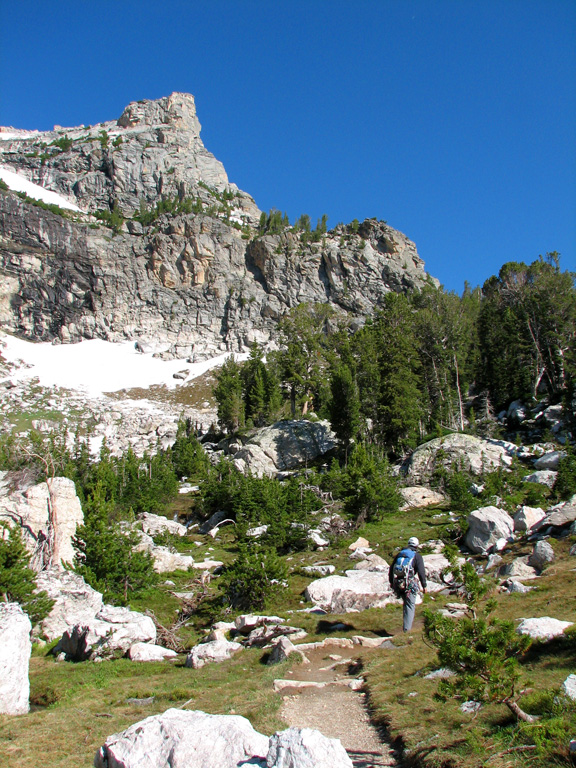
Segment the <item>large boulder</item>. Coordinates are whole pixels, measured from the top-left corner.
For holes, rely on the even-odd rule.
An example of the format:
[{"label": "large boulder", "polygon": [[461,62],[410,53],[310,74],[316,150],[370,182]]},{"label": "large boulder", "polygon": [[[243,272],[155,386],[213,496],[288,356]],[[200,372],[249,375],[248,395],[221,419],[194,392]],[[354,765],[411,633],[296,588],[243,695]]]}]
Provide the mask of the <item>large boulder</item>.
[{"label": "large boulder", "polygon": [[270,746],[266,762],[267,768],[353,768],[353,763],[339,740],[326,737],[319,731],[307,728],[291,728],[275,734],[270,739]]},{"label": "large boulder", "polygon": [[36,581],[37,589],[45,592],[55,601],[50,612],[42,622],[40,626],[41,634],[50,641],[62,636],[67,631],[72,630],[74,626],[88,623],[94,619],[103,606],[103,598],[101,594],[88,585],[80,575],[70,571],[60,571],[54,568],[38,573]]},{"label": "large boulder", "polygon": [[371,607],[383,607],[396,599],[389,585],[387,574],[377,572],[349,570],[345,576],[333,575],[311,582],[306,589],[305,594],[306,598],[322,609],[335,614],[361,611]]},{"label": "large boulder", "polygon": [[465,538],[465,544],[473,553],[485,553],[501,539],[510,539],[513,535],[514,525],[513,520],[507,512],[494,506],[487,506],[471,512],[467,519],[468,527]]},{"label": "large boulder", "polygon": [[187,532],[186,526],[181,524],[176,521],[170,520],[163,516],[145,512],[140,515],[139,520],[142,526],[142,530],[150,536],[166,533],[178,536],[184,536]]},{"label": "large boulder", "polygon": [[192,648],[186,659],[185,666],[198,669],[206,665],[204,664],[224,661],[230,658],[243,647],[240,643],[227,641],[225,637],[218,636],[214,639],[200,644]]},{"label": "large boulder", "polygon": [[522,478],[524,479],[522,481],[544,485],[551,489],[552,489],[556,481],[557,476],[557,472],[550,470],[538,470]]},{"label": "large boulder", "polygon": [[540,508],[534,508],[527,506],[521,506],[514,515],[514,530],[518,532],[525,532],[529,531],[541,521],[545,516],[545,512]]},{"label": "large boulder", "polygon": [[443,468],[450,471],[455,467],[459,467],[479,476],[490,470],[503,466],[509,466],[517,449],[514,444],[499,440],[477,437],[470,435],[456,433],[450,435],[434,439],[419,446],[402,466],[402,470],[407,482],[413,485],[424,485],[430,482],[436,470]]},{"label": "large boulder", "polygon": [[111,656],[117,653],[126,654],[133,644],[138,643],[156,642],[156,629],[153,621],[150,617],[138,612],[131,611],[127,608],[105,605],[98,613],[95,618],[86,623],[77,625],[64,633],[55,651],[65,653],[67,660],[80,661]]},{"label": "large boulder", "polygon": [[178,654],[173,650],[150,643],[137,642],[130,647],[128,654],[129,659],[133,661],[145,662],[152,661],[161,661],[167,658],[175,658]]},{"label": "large boulder", "polygon": [[158,573],[167,573],[179,570],[187,570],[195,565],[194,557],[186,555],[174,551],[170,548],[165,546],[155,544],[151,536],[142,531],[138,531],[139,537],[138,544],[134,547],[135,551],[147,552],[152,556],[154,563],[154,570]]},{"label": "large boulder", "polygon": [[576,519],[576,494],[569,501],[558,504],[548,510],[545,517],[534,527],[537,531],[549,527],[561,529],[573,523]]},{"label": "large boulder", "polygon": [[425,486],[409,486],[398,489],[404,501],[400,509],[424,508],[441,504],[446,501],[446,497],[442,494]]},{"label": "large boulder", "polygon": [[0,714],[17,715],[24,714],[29,711],[29,664],[31,652],[31,623],[29,618],[17,603],[0,603]]},{"label": "large boulder", "polygon": [[336,447],[336,437],[327,421],[316,421],[301,420],[299,421],[281,421],[259,430],[234,456],[234,463],[244,471],[248,471],[257,476],[274,476],[282,472],[295,469],[314,460]]},{"label": "large boulder", "polygon": [[291,728],[275,734],[269,739],[255,730],[246,718],[235,715],[213,715],[198,711],[170,709],[161,714],[151,716],[108,738],[94,758],[94,768],[235,768],[252,766],[262,768],[352,768],[352,762],[338,739],[325,738],[318,730]]},{"label": "large boulder", "polygon": [[548,470],[557,471],[560,461],[567,456],[566,451],[554,451],[546,453],[534,460],[534,466],[536,470]]},{"label": "large boulder", "polygon": [[[31,565],[37,571],[49,564],[61,568],[63,563],[72,563],[75,555],[72,542],[77,526],[82,525],[84,520],[81,505],[72,480],[62,477],[55,477],[47,481],[20,490],[8,491],[8,486],[4,486],[2,494],[2,506],[0,510],[0,520],[11,526],[16,525],[20,526],[27,549],[33,554]],[[57,549],[57,556],[53,562],[48,563],[42,556],[38,545],[49,537],[50,508],[52,511],[52,520],[55,521],[54,539]]]},{"label": "large boulder", "polygon": [[572,626],[573,622],[561,621],[557,619],[549,617],[541,617],[539,618],[530,618],[522,619],[517,629],[517,633],[528,635],[533,639],[545,642],[549,641],[556,637],[561,636],[566,628]]},{"label": "large boulder", "polygon": [[207,714],[203,712],[169,709],[162,714],[149,717],[131,726],[123,732],[110,736],[98,751],[94,760],[95,768],[204,768],[211,766],[222,768],[236,768],[240,765],[249,763],[252,758],[259,758],[263,766],[269,747],[269,738],[256,732],[248,720],[240,716]]},{"label": "large boulder", "polygon": [[548,564],[554,561],[555,557],[555,554],[553,549],[549,542],[542,540],[536,543],[532,552],[528,559],[528,564],[540,571]]},{"label": "large boulder", "polygon": [[504,565],[499,568],[498,573],[499,577],[506,578],[508,579],[514,577],[526,580],[527,579],[535,579],[538,575],[538,570],[528,563],[528,556],[516,558],[511,562]]}]

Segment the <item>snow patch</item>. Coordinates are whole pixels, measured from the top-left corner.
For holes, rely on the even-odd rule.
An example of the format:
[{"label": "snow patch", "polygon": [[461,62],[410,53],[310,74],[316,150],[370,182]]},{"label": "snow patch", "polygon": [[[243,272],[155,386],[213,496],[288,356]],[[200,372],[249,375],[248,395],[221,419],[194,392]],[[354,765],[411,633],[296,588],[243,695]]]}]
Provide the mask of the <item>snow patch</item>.
[{"label": "snow patch", "polygon": [[[16,369],[9,377],[15,381],[29,380],[37,377],[41,385],[47,387],[54,386],[84,392],[94,396],[123,389],[146,388],[152,385],[164,385],[170,389],[185,383],[172,377],[174,373],[187,369],[189,373],[186,380],[191,380],[214,368],[222,365],[230,353],[225,353],[206,361],[190,364],[181,359],[166,361],[153,357],[152,353],[143,354],[136,351],[133,341],[115,343],[97,339],[87,340],[74,344],[53,345],[47,342],[35,343],[6,335],[1,338],[1,355],[9,362],[23,361],[29,367]],[[235,354],[236,360],[246,360],[249,354]]]},{"label": "snow patch", "polygon": [[[80,208],[60,195],[41,186],[33,183],[16,173],[0,165],[0,177],[8,186],[12,191],[19,192],[23,192],[33,199],[40,200],[48,204],[54,204],[64,209],[68,209],[77,212],[82,212]],[[6,134],[0,134],[0,138],[6,137]]]}]

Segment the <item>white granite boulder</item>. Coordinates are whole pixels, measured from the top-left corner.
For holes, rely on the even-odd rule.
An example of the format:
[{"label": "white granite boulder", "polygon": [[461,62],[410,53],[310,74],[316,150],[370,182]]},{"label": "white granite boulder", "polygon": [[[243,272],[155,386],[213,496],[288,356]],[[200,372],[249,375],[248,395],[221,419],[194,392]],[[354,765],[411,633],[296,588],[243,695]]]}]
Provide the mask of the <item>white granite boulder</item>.
[{"label": "white granite boulder", "polygon": [[322,609],[335,614],[361,611],[371,607],[383,607],[387,604],[396,600],[389,585],[387,574],[369,571],[362,571],[350,570],[343,576],[335,575],[313,581],[308,586],[305,592],[306,598]]},{"label": "white granite boulder", "polygon": [[163,516],[144,512],[139,516],[139,520],[142,526],[142,530],[147,534],[152,536],[168,532],[173,535],[183,537],[187,532],[186,527],[176,521],[170,520]]},{"label": "white granite boulder", "polygon": [[157,661],[161,661],[168,658],[175,658],[178,654],[173,650],[157,645],[150,643],[137,642],[132,645],[128,652],[128,658],[133,661],[142,662]]},{"label": "white granite boulder", "polygon": [[218,663],[229,659],[237,652],[244,647],[239,643],[227,641],[223,636],[219,636],[214,639],[196,646],[191,649],[186,659],[185,666],[198,669],[209,663]]},{"label": "white granite boulder", "polygon": [[529,531],[541,521],[545,516],[545,512],[540,508],[534,508],[527,506],[521,506],[514,515],[514,530],[518,532],[525,532]]},{"label": "white granite boulder", "polygon": [[326,737],[319,731],[307,728],[291,728],[275,734],[270,738],[270,745],[266,761],[266,768],[353,768],[353,763],[339,740]]},{"label": "white granite boulder", "polygon": [[335,572],[335,565],[324,564],[326,565],[318,565],[304,566],[302,570],[308,575],[315,576],[321,576],[321,577],[330,575]]},{"label": "white granite boulder", "polygon": [[516,631],[521,634],[528,635],[533,639],[545,642],[562,635],[565,629],[572,626],[573,622],[562,621],[549,617],[542,617],[538,618],[532,618],[522,619]]},{"label": "white granite boulder", "polygon": [[554,561],[555,555],[553,548],[547,541],[541,540],[536,543],[532,553],[528,559],[528,565],[532,566],[540,571],[548,564]]},{"label": "white granite boulder", "polygon": [[[374,572],[388,573],[389,569],[389,565],[385,559],[374,553],[368,555],[354,566],[354,570],[362,570]],[[356,550],[357,553],[359,550]]]},{"label": "white granite boulder", "polygon": [[565,680],[562,685],[562,690],[565,695],[574,701],[576,701],[576,674],[570,674]]},{"label": "white granite boulder", "polygon": [[441,504],[446,501],[446,497],[442,494],[425,486],[409,486],[398,489],[404,501],[400,508],[403,510],[424,508]]},{"label": "white granite boulder", "polygon": [[63,652],[68,660],[82,661],[99,657],[109,657],[118,652],[124,654],[128,651],[133,644],[141,642],[156,642],[156,629],[153,621],[150,617],[138,612],[131,611],[127,608],[104,605],[95,618],[85,623],[77,625],[64,633],[56,648],[56,652]]},{"label": "white granite boulder", "polygon": [[101,594],[88,585],[80,575],[70,571],[62,571],[55,568],[40,572],[37,576],[36,581],[38,591],[45,591],[55,602],[50,612],[40,625],[41,634],[49,641],[62,636],[65,631],[72,630],[74,626],[92,621],[103,606],[103,598]]},{"label": "white granite boulder", "polygon": [[553,488],[557,477],[557,472],[550,470],[538,470],[524,477],[522,481],[526,482],[535,483],[547,486],[549,488]]},{"label": "white granite boulder", "polygon": [[169,709],[162,714],[151,716],[131,726],[123,732],[110,736],[99,750],[94,760],[95,768],[206,768],[212,766],[219,768],[237,768],[241,765],[248,765],[252,758],[259,758],[263,765],[269,748],[269,739],[255,730],[246,718],[230,715],[213,715],[198,711]]},{"label": "white granite boulder", "polygon": [[[0,513],[0,521],[5,521],[11,526],[16,525],[21,526],[24,541],[29,551],[33,552],[40,536],[46,537],[48,533],[49,517],[49,505],[53,508],[56,517],[55,538],[58,553],[57,561],[51,564],[60,569],[63,563],[72,563],[75,555],[72,542],[77,526],[82,525],[84,520],[80,501],[76,493],[74,482],[68,478],[56,477],[50,480],[22,490],[17,490],[8,494],[4,491]],[[30,565],[36,570],[44,568],[46,564],[33,557]]]},{"label": "white granite boulder", "polygon": [[465,538],[465,544],[472,552],[484,554],[501,538],[510,539],[513,535],[513,521],[506,511],[493,506],[487,506],[471,512],[467,519],[468,527]]},{"label": "white granite boulder", "polygon": [[499,440],[488,438],[484,438],[458,433],[434,439],[419,446],[401,468],[407,481],[413,485],[424,485],[429,483],[435,471],[441,467],[451,469],[455,466],[459,466],[475,475],[482,475],[492,469],[496,469],[501,466],[509,466],[512,462],[512,457],[516,454],[517,448],[514,444]]},{"label": "white granite boulder", "polygon": [[295,469],[305,463],[312,461],[334,448],[337,442],[328,420],[313,422],[308,420],[292,421],[285,420],[261,429],[234,454],[234,463],[244,471],[248,471],[257,476],[276,476],[278,473]]},{"label": "white granite boulder", "polygon": [[29,618],[17,603],[0,603],[0,714],[15,715],[26,714],[29,710],[29,665],[31,653],[31,623]]},{"label": "white granite boulder", "polygon": [[498,573],[499,577],[510,578],[514,577],[522,579],[535,579],[538,575],[537,570],[532,566],[528,564],[528,556],[524,556],[516,558],[511,562],[504,565],[499,568]]},{"label": "white granite boulder", "polygon": [[533,461],[536,470],[549,470],[556,471],[561,460],[567,456],[566,451],[552,451],[544,454]]}]

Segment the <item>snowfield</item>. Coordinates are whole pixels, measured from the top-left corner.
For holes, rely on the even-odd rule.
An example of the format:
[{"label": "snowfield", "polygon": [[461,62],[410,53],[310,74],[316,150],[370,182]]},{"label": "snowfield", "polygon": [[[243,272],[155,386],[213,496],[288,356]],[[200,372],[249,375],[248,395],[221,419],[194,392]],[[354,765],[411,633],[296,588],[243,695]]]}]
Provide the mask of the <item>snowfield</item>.
[{"label": "snowfield", "polygon": [[[60,195],[31,182],[20,175],[0,165],[0,177],[8,186],[12,191],[25,193],[31,198],[42,201],[48,204],[55,204],[61,208],[71,210],[77,212],[82,212],[80,208]],[[3,139],[7,134],[0,134]]]},{"label": "snowfield", "polygon": [[[0,355],[10,363],[24,362],[27,367],[20,367],[8,377],[15,382],[37,378],[42,386],[48,387],[55,386],[85,393],[91,396],[100,396],[104,393],[133,388],[146,388],[152,385],[166,385],[169,389],[181,385],[216,367],[221,366],[230,353],[226,352],[209,360],[192,364],[182,360],[165,361],[153,357],[152,353],[143,354],[136,351],[133,341],[115,343],[97,339],[83,341],[76,344],[66,344],[36,343],[5,335],[0,338]],[[173,379],[174,373],[187,371],[186,380]],[[237,360],[246,360],[249,354],[236,354]]]}]

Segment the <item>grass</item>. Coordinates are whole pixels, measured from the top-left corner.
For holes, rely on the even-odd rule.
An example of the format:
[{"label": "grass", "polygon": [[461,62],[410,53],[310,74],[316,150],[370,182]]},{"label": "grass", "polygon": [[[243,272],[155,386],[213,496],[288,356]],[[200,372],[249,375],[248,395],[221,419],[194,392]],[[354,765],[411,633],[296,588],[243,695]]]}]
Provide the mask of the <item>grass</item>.
[{"label": "grass", "polygon": [[[534,692],[522,698],[522,706],[531,713],[544,715],[537,725],[517,724],[504,705],[487,705],[475,716],[461,713],[457,699],[440,702],[435,699],[437,681],[425,679],[422,673],[437,667],[435,650],[424,643],[420,607],[412,632],[403,638],[409,641],[403,649],[382,652],[365,670],[374,720],[386,727],[392,737],[404,745],[409,764],[430,768],[496,768],[529,766],[536,768],[568,764],[568,740],[576,733],[576,706],[554,705],[554,696],[567,676],[576,669],[576,632],[568,632],[564,637],[547,644],[534,644],[522,664],[523,680]],[[510,620],[531,617],[549,616],[568,621],[576,621],[576,593],[573,573],[576,561],[567,556],[569,541],[559,539],[554,545],[558,558],[534,584],[536,588],[526,595],[497,594],[496,616]],[[397,631],[399,618],[395,615],[386,628]],[[515,748],[527,745],[538,748],[524,751]],[[436,604],[440,605],[447,599],[437,596]]]},{"label": "grass", "polygon": [[[45,657],[32,657],[30,670],[32,712],[18,717],[0,716],[0,750],[6,768],[76,768],[80,765],[91,765],[95,753],[109,736],[148,716],[160,713],[173,706],[219,714],[238,714],[247,717],[258,731],[268,735],[285,726],[277,715],[282,699],[272,691],[272,679],[284,673],[287,664],[270,668],[261,663],[263,652],[259,650],[244,650],[226,664],[210,665],[198,670],[184,668],[182,658],[175,663],[135,663],[123,659],[93,663],[72,664]],[[154,696],[153,702],[144,706],[128,702],[130,698],[143,699]]]}]

